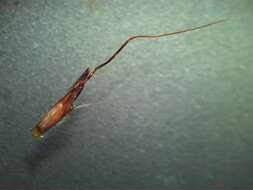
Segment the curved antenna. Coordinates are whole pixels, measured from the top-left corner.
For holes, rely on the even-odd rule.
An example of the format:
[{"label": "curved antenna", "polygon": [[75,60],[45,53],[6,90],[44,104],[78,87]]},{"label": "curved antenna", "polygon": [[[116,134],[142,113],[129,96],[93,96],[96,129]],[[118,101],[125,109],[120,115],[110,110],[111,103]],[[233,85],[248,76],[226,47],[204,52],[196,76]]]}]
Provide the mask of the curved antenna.
[{"label": "curved antenna", "polygon": [[103,67],[112,61],[123,49],[129,42],[135,39],[140,38],[156,39],[162,37],[179,34],[182,33],[188,32],[201,29],[204,28],[223,22],[227,21],[229,19],[225,19],[221,20],[213,22],[199,26],[186,29],[184,29],[177,31],[169,33],[164,33],[156,35],[138,35],[129,37],[120,47],[108,60],[101,64],[100,64],[94,68],[94,70],[90,72],[89,78],[91,78],[94,74],[97,71],[101,68]]}]

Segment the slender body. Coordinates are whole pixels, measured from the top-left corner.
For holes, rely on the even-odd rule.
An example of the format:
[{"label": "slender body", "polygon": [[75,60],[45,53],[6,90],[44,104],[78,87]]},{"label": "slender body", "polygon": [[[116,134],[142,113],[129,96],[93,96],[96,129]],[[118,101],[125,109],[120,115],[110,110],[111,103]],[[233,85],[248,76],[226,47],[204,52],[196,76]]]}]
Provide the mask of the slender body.
[{"label": "slender body", "polygon": [[61,98],[56,104],[52,106],[50,110],[43,116],[41,120],[32,130],[32,134],[34,138],[41,138],[45,132],[51,128],[64,117],[67,113],[73,109],[73,103],[77,98],[81,92],[85,85],[88,80],[89,74],[90,74],[90,70],[88,67],[79,78],[73,85],[66,94],[66,95]]},{"label": "slender body", "polygon": [[32,136],[35,138],[42,138],[44,133],[50,129],[64,117],[67,113],[73,109],[73,103],[77,98],[79,96],[85,85],[88,81],[95,73],[97,71],[112,61],[122,50],[128,43],[134,39],[140,38],[147,39],[154,39],[158,38],[187,32],[196,30],[210,26],[219,23],[226,21],[227,20],[221,20],[219,21],[210,23],[196,27],[186,29],[177,31],[175,32],[167,33],[156,35],[141,35],[133,36],[127,39],[120,47],[108,60],[94,68],[93,70],[87,69],[81,75],[68,91],[65,96],[64,96],[55,104],[49,110],[42,118],[38,124],[32,129]]}]

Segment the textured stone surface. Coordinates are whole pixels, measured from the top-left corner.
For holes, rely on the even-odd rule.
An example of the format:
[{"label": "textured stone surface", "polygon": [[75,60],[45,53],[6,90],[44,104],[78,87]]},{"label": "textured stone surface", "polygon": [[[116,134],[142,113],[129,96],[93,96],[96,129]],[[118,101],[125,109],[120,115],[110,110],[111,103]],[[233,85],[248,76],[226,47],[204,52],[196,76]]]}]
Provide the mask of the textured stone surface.
[{"label": "textured stone surface", "polygon": [[[252,52],[253,46],[253,2],[249,0],[198,1],[138,0],[119,1],[113,0],[104,1],[94,0],[59,1],[41,0],[0,0],[0,170],[0,187],[54,188],[67,187],[156,187],[185,188],[252,187],[253,165],[253,127],[252,123],[253,105],[253,56]],[[31,129],[43,114],[57,99],[63,95],[72,83],[87,67],[93,67],[110,56],[129,35],[142,34],[154,34],[199,25],[227,17],[235,18],[228,22],[199,31],[153,41],[141,40],[131,43],[119,57],[109,66],[99,72],[89,84],[78,100],[76,104],[92,104],[91,106],[72,112],[66,121],[49,132],[43,141],[38,142],[31,138]]]}]

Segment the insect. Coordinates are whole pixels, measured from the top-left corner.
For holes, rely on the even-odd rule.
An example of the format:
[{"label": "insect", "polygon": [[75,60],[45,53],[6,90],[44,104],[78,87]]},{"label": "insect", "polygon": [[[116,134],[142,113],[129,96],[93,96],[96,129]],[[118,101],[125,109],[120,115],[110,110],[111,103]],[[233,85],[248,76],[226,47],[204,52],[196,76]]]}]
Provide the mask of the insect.
[{"label": "insect", "polygon": [[39,139],[43,137],[44,133],[45,133],[54,126],[68,113],[72,110],[73,110],[73,103],[78,97],[87,83],[97,71],[112,61],[123,49],[129,42],[135,39],[141,39],[139,38],[148,39],[156,39],[162,37],[178,34],[192,31],[204,28],[226,21],[228,19],[223,19],[225,20],[221,20],[203,25],[196,27],[189,28],[169,33],[165,33],[156,35],[138,35],[129,37],[116,51],[108,60],[101,64],[100,64],[93,69],[87,68],[81,75],[77,80],[69,89],[65,95],[52,106],[49,110],[42,118],[39,122],[32,130],[32,136],[37,139]]}]

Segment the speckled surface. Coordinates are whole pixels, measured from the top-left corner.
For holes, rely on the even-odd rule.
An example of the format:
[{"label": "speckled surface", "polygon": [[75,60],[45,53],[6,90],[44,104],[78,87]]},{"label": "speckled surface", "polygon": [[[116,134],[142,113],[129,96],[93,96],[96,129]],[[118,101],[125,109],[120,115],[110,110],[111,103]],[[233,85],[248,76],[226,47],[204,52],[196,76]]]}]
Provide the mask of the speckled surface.
[{"label": "speckled surface", "polygon": [[[182,188],[186,189],[207,188],[246,188],[253,187],[253,122],[252,118],[253,110],[253,53],[253,1],[247,0],[200,1],[196,0],[187,1],[151,0],[110,0],[106,1],[98,0],[55,1],[35,0],[0,0],[0,170],[0,188],[28,188],[32,189],[43,188],[68,188],[103,187]],[[31,129],[43,114],[57,99],[61,97],[86,67],[93,67],[108,58],[128,36],[138,34],[152,34],[171,31],[207,23],[228,17],[235,18],[228,22],[199,31],[153,41],[141,40],[131,43],[119,57],[109,66],[102,70],[89,82],[87,87],[78,100],[77,104],[92,104],[91,106],[72,112],[64,122],[50,131],[43,141],[38,142],[31,138]]]}]

